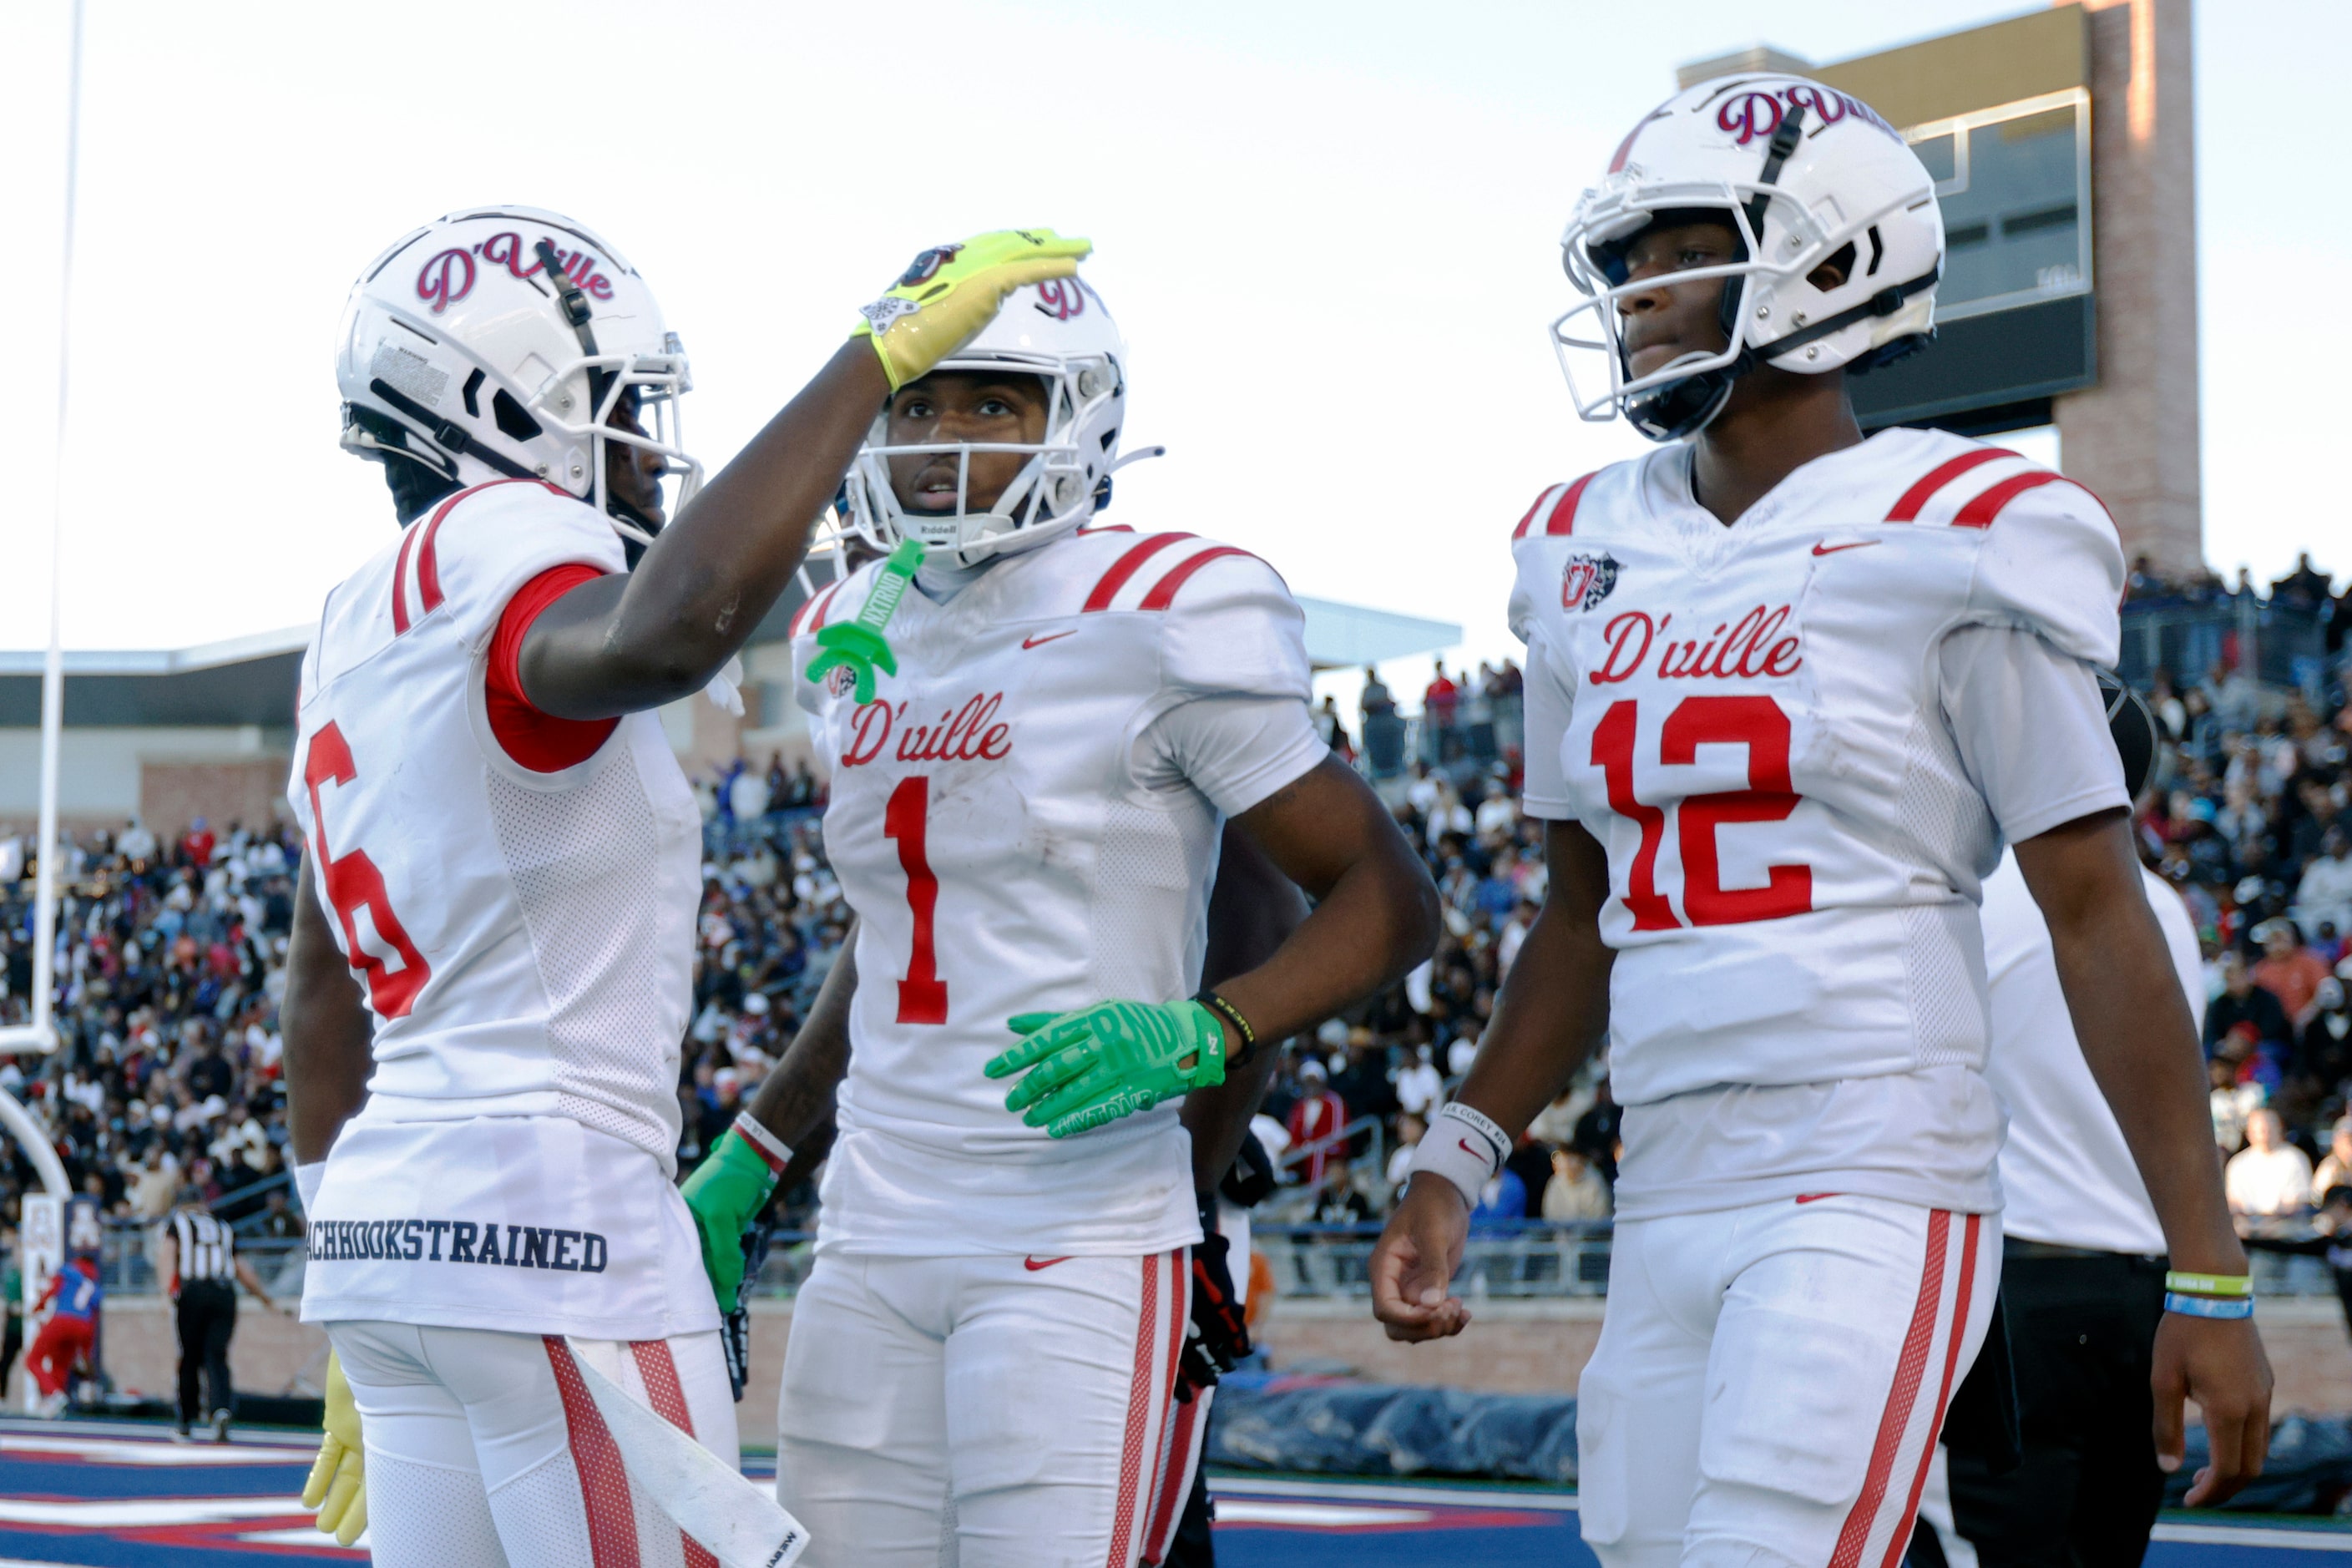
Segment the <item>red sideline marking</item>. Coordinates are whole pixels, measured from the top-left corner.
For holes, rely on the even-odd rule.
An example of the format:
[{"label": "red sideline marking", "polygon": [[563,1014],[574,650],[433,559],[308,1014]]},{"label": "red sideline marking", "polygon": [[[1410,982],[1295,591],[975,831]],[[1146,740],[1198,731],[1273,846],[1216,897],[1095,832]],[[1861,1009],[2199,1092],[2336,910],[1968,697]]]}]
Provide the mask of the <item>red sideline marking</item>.
[{"label": "red sideline marking", "polygon": [[1954,479],[1982,464],[2003,458],[2019,458],[2019,454],[2001,448],[1979,448],[1960,455],[1938,466],[1904,492],[1887,516],[1887,522],[1913,522],[1936,493]]},{"label": "red sideline marking", "polygon": [[1100,580],[1082,605],[1081,614],[1107,610],[1117,595],[1151,557],[1179,542],[1196,537],[1189,532],[1175,531],[1148,536],[1124,552]]},{"label": "red sideline marking", "polygon": [[568,1442],[581,1485],[591,1543],[593,1568],[639,1568],[635,1514],[623,1460],[582,1378],[570,1348],[562,1336],[542,1336],[565,1413]]},{"label": "red sideline marking", "polygon": [[1861,1494],[1843,1524],[1829,1568],[1857,1568],[1887,1488],[1893,1464],[1923,1381],[1941,1293],[1950,1214],[1937,1209],[1930,1213],[1922,1281]]},{"label": "red sideline marking", "polygon": [[2007,479],[1990,487],[1963,506],[1954,518],[1953,527],[1988,528],[2011,500],[2026,490],[2061,479],[2063,476],[2050,471],[2033,470]]},{"label": "red sideline marking", "polygon": [[1142,1289],[1130,1388],[1130,1400],[1125,1426],[1115,1519],[1106,1568],[1124,1568],[1129,1558],[1144,1442],[1149,1425],[1155,1358],[1152,1354],[1158,1289],[1157,1258],[1142,1258]]},{"label": "red sideline marking", "polygon": [[1538,513],[1546,513],[1545,533],[1549,536],[1572,535],[1573,522],[1584,490],[1598,475],[1598,470],[1580,477],[1564,488],[1556,486],[1544,491],[1517,526],[1512,536],[1514,541],[1525,537],[1530,531]]},{"label": "red sideline marking", "polygon": [[1197,553],[1177,566],[1154,585],[1140,602],[1139,608],[1144,611],[1163,611],[1169,607],[1176,595],[1190,578],[1209,563],[1221,558],[1234,556],[1249,556],[1250,552],[1233,546],[1218,546]]},{"label": "red sideline marking", "polygon": [[1981,1215],[1969,1214],[1964,1230],[1962,1262],[1952,1322],[1948,1332],[1947,1353],[1939,1391],[1926,1436],[1920,1465],[1909,1491],[1905,1511],[1881,1568],[1894,1568],[1905,1552],[1953,1386],[1958,1352],[1970,1304]]},{"label": "red sideline marking", "polygon": [[[630,1349],[646,1389],[650,1405],[656,1413],[688,1436],[694,1436],[694,1427],[669,1345],[664,1341],[631,1342]],[[680,1536],[686,1568],[719,1568],[715,1555],[681,1530]]]}]

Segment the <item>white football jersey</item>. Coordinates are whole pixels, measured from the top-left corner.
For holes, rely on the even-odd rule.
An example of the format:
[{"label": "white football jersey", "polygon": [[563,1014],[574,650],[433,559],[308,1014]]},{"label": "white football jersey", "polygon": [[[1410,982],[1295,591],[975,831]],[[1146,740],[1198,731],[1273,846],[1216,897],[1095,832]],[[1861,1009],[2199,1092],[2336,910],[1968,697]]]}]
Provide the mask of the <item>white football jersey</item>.
[{"label": "white football jersey", "polygon": [[564,563],[621,571],[621,542],[593,509],[537,481],[504,481],[465,491],[435,509],[330,595],[301,671],[298,742],[289,789],[320,899],[373,1015],[373,1065],[366,1104],[337,1138],[311,1218],[305,1316],[656,1338],[712,1326],[717,1319],[688,1218],[674,1186],[680,1042],[689,1016],[693,920],[699,890],[699,815],[655,714],[628,715],[588,759],[557,773],[533,773],[509,759],[488,728],[486,656],[507,603],[533,576]]},{"label": "white football jersey", "polygon": [[[2166,1250],[2161,1226],[2120,1128],[2087,1065],[2068,1014],[2047,926],[2011,854],[2006,855],[1983,888],[1982,921],[1990,987],[1991,1045],[1986,1076],[2009,1115],[2008,1136],[1999,1159],[2004,1234],[2064,1246],[2152,1257]],[[2141,879],[2193,1019],[2200,1027],[2205,1006],[2201,955],[2193,922],[2179,891],[2145,868]]]},{"label": "white football jersey", "polygon": [[816,685],[803,679],[823,626],[854,617],[877,575],[875,564],[814,599],[794,620],[795,687],[832,769],[825,848],[859,922],[850,1065],[822,1195],[820,1248],[905,1256],[1144,1254],[1198,1239],[1188,1144],[1173,1103],[1066,1141],[1027,1126],[1003,1103],[1014,1081],[984,1078],[983,1064],[1016,1042],[1007,1019],[1117,999],[1168,1003],[1196,991],[1223,822],[1297,779],[1328,753],[1309,723],[1302,614],[1274,571],[1244,552],[1185,534],[1104,530],[1081,533],[995,563],[942,604],[910,589],[887,629],[899,668],[861,706],[843,671]]},{"label": "white football jersey", "polygon": [[[1805,1137],[1690,1157],[1730,1177],[1708,1202],[1750,1202],[1759,1172],[1801,1179],[1790,1159],[1800,1147],[1879,1138],[1886,1116],[1920,1123],[1891,1132],[1929,1141],[1965,1123],[1936,1180],[1907,1185],[1898,1171],[1842,1189],[1953,1206],[1987,1206],[1999,1112],[1979,1078],[1987,1043],[1985,965],[1975,903],[2001,845],[2126,801],[2087,667],[2116,658],[2123,561],[2115,528],[2089,492],[2011,454],[1941,433],[1894,429],[1803,466],[1728,529],[1691,498],[1688,447],[1673,446],[1545,492],[1516,531],[1512,626],[1528,645],[1527,811],[1581,822],[1607,849],[1612,888],[1601,925],[1613,949],[1610,1074],[1618,1100],[1640,1108],[1729,1086],[1754,1092],[1708,1101],[1702,1123],[1781,1119]],[[1906,1076],[1904,1107],[1774,1103],[1771,1089]],[[1628,1167],[1647,1144],[1628,1112]],[[1651,1121],[1653,1131],[1695,1111],[1696,1100]]]}]

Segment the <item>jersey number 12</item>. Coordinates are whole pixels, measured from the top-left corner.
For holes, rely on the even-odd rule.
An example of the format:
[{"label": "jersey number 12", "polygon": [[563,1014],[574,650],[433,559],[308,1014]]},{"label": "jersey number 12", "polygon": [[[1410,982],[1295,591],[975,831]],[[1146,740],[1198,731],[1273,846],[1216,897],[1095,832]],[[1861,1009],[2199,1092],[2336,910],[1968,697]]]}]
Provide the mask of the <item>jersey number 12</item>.
[{"label": "jersey number 12", "polygon": [[[1748,749],[1748,789],[1687,796],[1675,808],[1685,880],[1682,903],[1691,926],[1744,923],[1807,912],[1811,909],[1812,869],[1801,864],[1771,864],[1764,888],[1729,889],[1721,886],[1717,829],[1727,825],[1779,822],[1791,816],[1800,798],[1790,785],[1791,726],[1777,701],[1765,695],[1686,697],[1669,712],[1660,731],[1660,763],[1689,766],[1700,744],[1742,744]],[[1666,810],[1636,798],[1633,773],[1639,704],[1632,699],[1613,701],[1593,731],[1590,760],[1602,770],[1609,807],[1638,826],[1640,838],[1623,897],[1636,931],[1674,930],[1684,924],[1656,881],[1656,863],[1664,833]]]}]

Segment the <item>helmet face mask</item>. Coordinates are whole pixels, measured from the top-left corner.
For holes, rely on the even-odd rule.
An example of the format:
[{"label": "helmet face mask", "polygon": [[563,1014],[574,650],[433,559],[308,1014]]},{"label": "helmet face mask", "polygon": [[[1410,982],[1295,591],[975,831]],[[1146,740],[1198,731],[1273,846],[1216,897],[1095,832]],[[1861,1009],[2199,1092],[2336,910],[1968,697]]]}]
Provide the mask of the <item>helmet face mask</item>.
[{"label": "helmet face mask", "polygon": [[[1868,368],[1916,347],[1933,332],[1933,301],[1944,242],[1932,179],[1903,139],[1864,104],[1801,78],[1750,75],[1702,83],[1669,100],[1629,134],[1601,183],[1583,193],[1562,237],[1564,268],[1584,299],[1551,323],[1551,338],[1580,418],[1602,422],[1622,414],[1654,440],[1693,435],[1720,411],[1737,377],[1760,362],[1800,374]],[[1632,294],[1721,278],[1726,344],[1715,353],[1691,353],[1640,376],[1631,374],[1620,306]],[[1624,249],[1654,223],[1719,220],[1738,237],[1738,260],[1629,281]],[[1825,263],[1841,263],[1839,280],[1825,289],[1812,280]]]},{"label": "helmet face mask", "polygon": [[[658,521],[612,490],[607,465],[615,447],[652,450],[679,480],[674,505],[682,507],[698,487],[702,469],[684,447],[677,404],[692,385],[687,358],[643,280],[604,240],[560,214],[503,205],[448,215],[405,237],[375,260],[352,289],[339,336],[337,373],[345,405],[343,447],[373,461],[416,464],[453,486],[506,478],[540,479],[596,507],[625,539],[648,543]],[[550,245],[587,319],[575,326],[538,249]],[[637,430],[611,423],[625,401]]]},{"label": "helmet face mask", "polygon": [[[1016,289],[987,329],[933,372],[1029,376],[1042,383],[1045,410],[1044,436],[1036,442],[940,442],[892,444],[887,407],[878,414],[844,488],[854,527],[875,549],[888,552],[902,539],[915,538],[943,563],[970,567],[996,555],[1034,548],[1081,527],[1107,500],[1124,414],[1124,343],[1094,289],[1073,278]],[[909,509],[900,501],[891,477],[893,460],[953,455],[958,486],[953,509],[935,513]],[[984,508],[971,505],[972,458],[979,454],[1015,454],[1026,459],[1002,491]]]}]

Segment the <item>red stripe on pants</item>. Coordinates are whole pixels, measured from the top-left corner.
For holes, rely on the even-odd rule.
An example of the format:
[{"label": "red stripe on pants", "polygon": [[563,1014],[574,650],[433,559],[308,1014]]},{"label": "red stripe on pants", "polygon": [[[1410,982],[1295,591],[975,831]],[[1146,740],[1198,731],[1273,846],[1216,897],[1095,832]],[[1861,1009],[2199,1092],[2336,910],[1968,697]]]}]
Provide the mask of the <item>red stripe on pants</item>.
[{"label": "red stripe on pants", "polygon": [[1971,1303],[1981,1216],[1971,1213],[1966,1219],[1960,1272],[1939,1390],[1922,1451],[1920,1463],[1908,1494],[1904,1512],[1881,1568],[1895,1568],[1905,1552],[1956,1377],[1958,1358]]},{"label": "red stripe on pants", "polygon": [[[655,1413],[691,1437],[694,1427],[669,1345],[664,1341],[632,1342],[629,1346]],[[679,1531],[686,1568],[719,1568],[716,1556],[683,1531]]]},{"label": "red stripe on pants", "polygon": [[1160,1258],[1154,1256],[1142,1258],[1142,1289],[1114,1520],[1106,1568],[1128,1568],[1142,1472],[1145,1441],[1149,1427],[1158,1362],[1153,1353],[1159,1303]]},{"label": "red stripe on pants", "polygon": [[1893,1466],[1925,1376],[1941,1296],[1951,1214],[1937,1209],[1930,1213],[1921,1284],[1860,1497],[1845,1521],[1830,1562],[1830,1568],[1857,1568],[1879,1509],[1885,1496]]},{"label": "red stripe on pants", "polygon": [[593,1568],[640,1568],[634,1506],[622,1458],[581,1375],[568,1343],[560,1335],[542,1336],[564,1410],[568,1441],[581,1486],[591,1545]]}]

